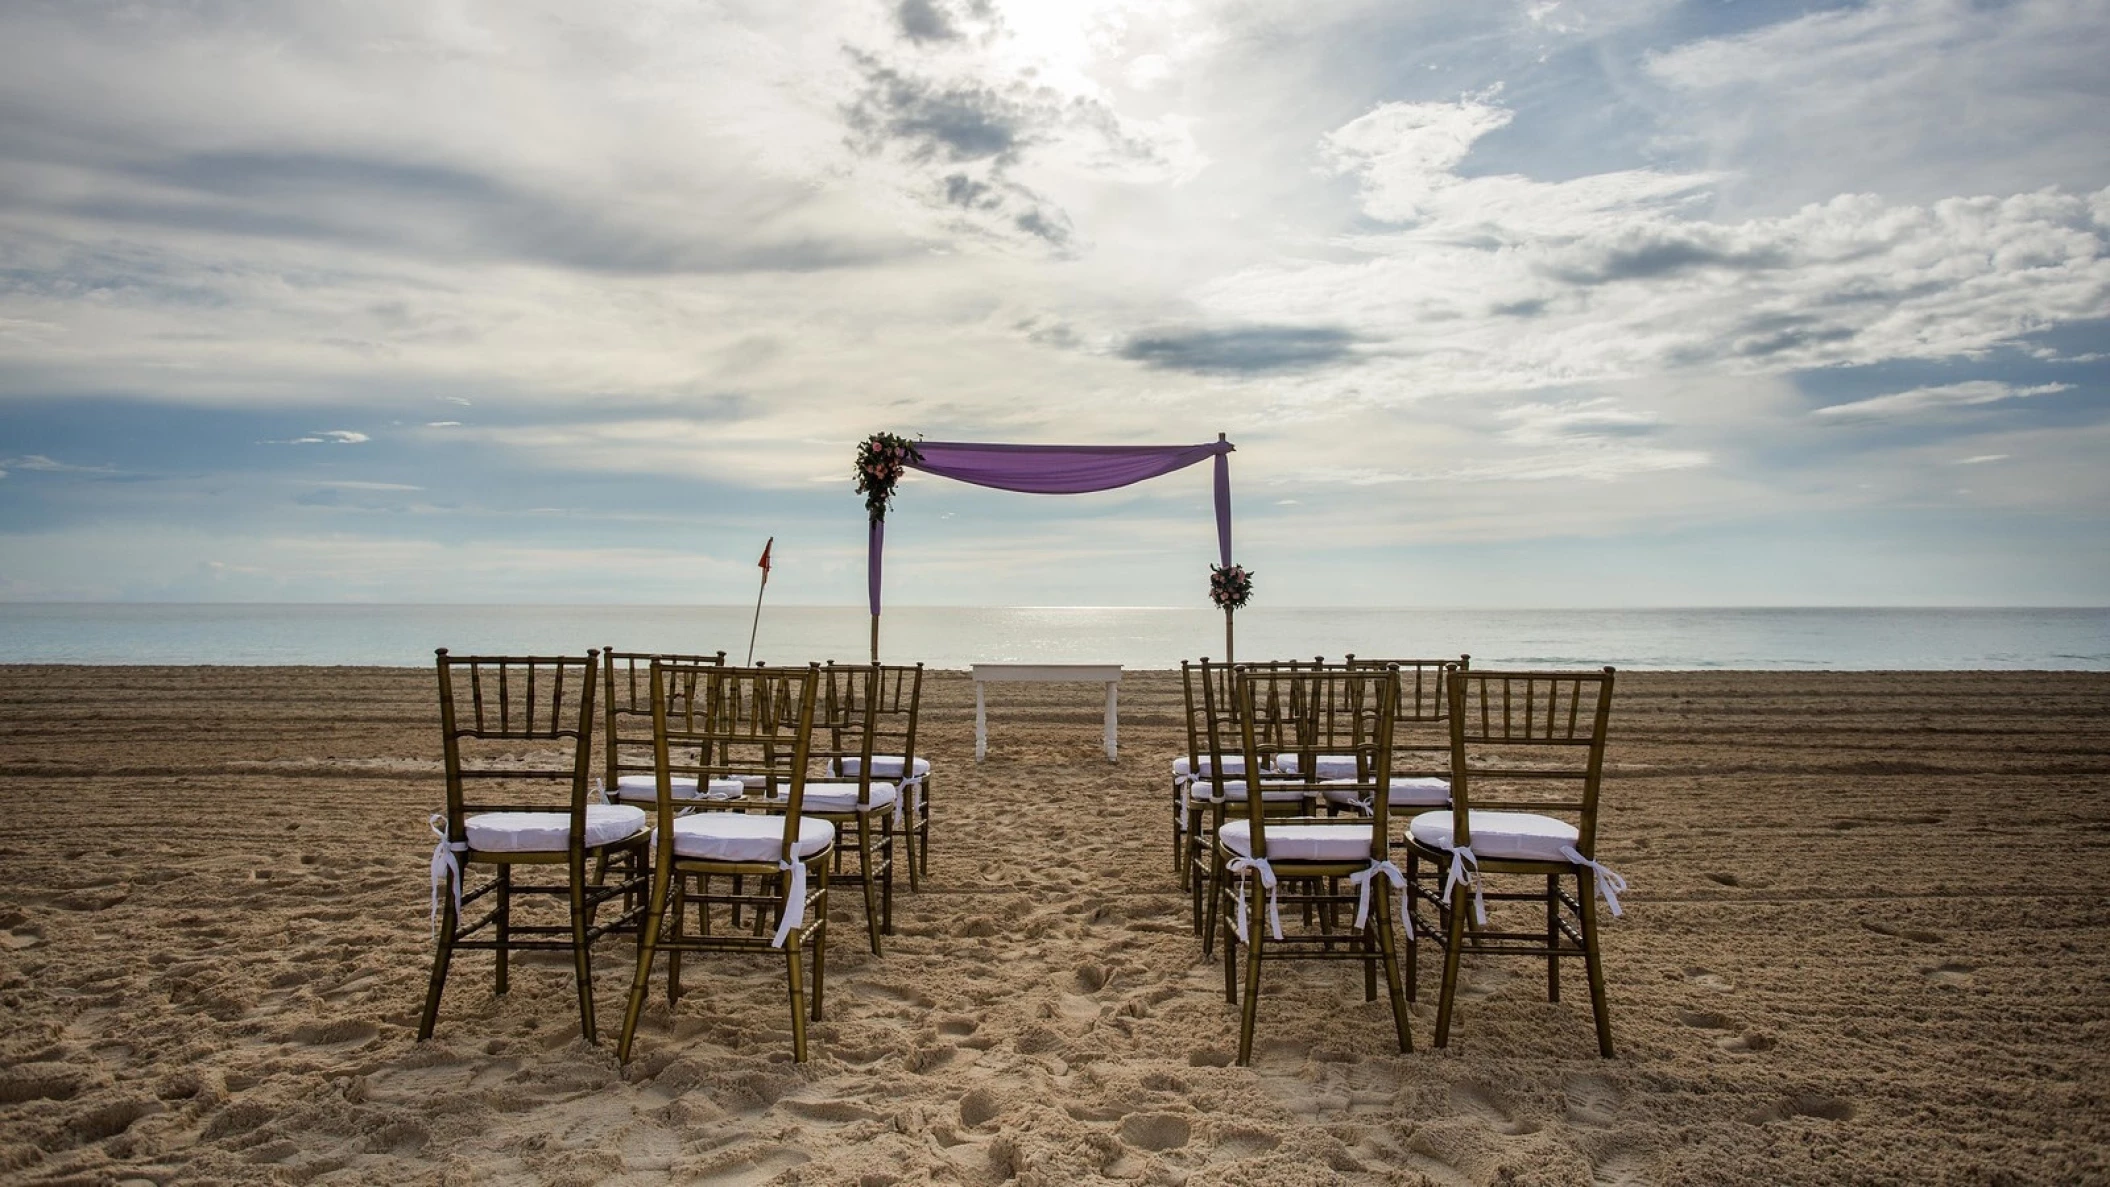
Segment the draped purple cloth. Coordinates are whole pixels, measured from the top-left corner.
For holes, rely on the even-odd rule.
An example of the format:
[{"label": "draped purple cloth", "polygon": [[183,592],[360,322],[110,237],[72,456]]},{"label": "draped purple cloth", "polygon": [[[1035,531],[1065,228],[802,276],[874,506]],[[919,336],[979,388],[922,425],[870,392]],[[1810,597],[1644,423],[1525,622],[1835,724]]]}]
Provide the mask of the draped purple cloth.
[{"label": "draped purple cloth", "polygon": [[[1071,494],[1114,489],[1181,469],[1210,457],[1214,458],[1214,502],[1221,564],[1231,564],[1230,499],[1227,456],[1235,447],[1221,437],[1215,442],[1196,445],[1137,446],[1038,445],[923,441],[915,444],[923,460],[909,464],[912,469],[984,486],[1026,493]],[[868,550],[868,597],[872,615],[880,614],[884,521],[870,522]]]}]

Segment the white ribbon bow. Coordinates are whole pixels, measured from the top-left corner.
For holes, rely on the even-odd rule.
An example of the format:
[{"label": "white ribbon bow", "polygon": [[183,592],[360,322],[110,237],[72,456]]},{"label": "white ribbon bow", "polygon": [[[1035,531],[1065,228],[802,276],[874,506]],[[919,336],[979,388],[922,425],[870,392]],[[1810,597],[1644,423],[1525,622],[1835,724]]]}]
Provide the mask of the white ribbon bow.
[{"label": "white ribbon bow", "polygon": [[1245,884],[1248,873],[1257,873],[1267,894],[1269,920],[1273,937],[1279,941],[1284,937],[1279,915],[1277,896],[1277,877],[1270,864],[1265,858],[1234,857],[1226,866],[1227,872],[1238,875],[1240,884],[1237,896],[1237,909],[1235,923],[1236,934],[1241,942],[1249,942],[1248,911],[1245,893]]},{"label": "white ribbon bow", "polygon": [[776,948],[783,948],[792,929],[801,925],[804,918],[807,882],[807,866],[801,861],[780,861],[777,868],[790,874],[785,907],[772,944]]},{"label": "white ribbon bow", "polygon": [[594,804],[605,805],[610,803],[606,789],[602,779],[597,776],[593,781],[591,788],[591,799]]},{"label": "white ribbon bow", "polygon": [[[1450,906],[1453,888],[1462,883],[1473,891],[1476,921],[1482,926],[1488,922],[1478,874],[1477,857],[1469,846],[1451,848],[1451,860],[1446,877],[1442,899],[1443,905]],[[1466,868],[1469,864],[1472,868],[1470,872]]]},{"label": "white ribbon bow", "polygon": [[431,857],[431,900],[430,923],[433,934],[437,934],[442,881],[449,883],[457,916],[461,913],[462,897],[461,889],[462,873],[459,858],[455,855],[468,851],[466,842],[454,842],[449,839],[446,829],[447,818],[444,814],[434,813],[429,818],[430,825],[438,840]]},{"label": "white ribbon bow", "polygon": [[1596,861],[1585,857],[1573,846],[1563,846],[1562,856],[1579,866],[1591,869],[1596,875],[1596,886],[1615,918],[1623,915],[1617,896],[1628,889],[1627,881],[1622,876]]},{"label": "white ribbon bow", "polygon": [[1407,938],[1411,940],[1414,934],[1407,896],[1408,885],[1403,871],[1389,860],[1374,862],[1363,871],[1349,875],[1350,882],[1360,888],[1355,923],[1356,930],[1361,930],[1365,927],[1371,902],[1373,886],[1379,877],[1385,878],[1401,893],[1401,918],[1405,925]]}]

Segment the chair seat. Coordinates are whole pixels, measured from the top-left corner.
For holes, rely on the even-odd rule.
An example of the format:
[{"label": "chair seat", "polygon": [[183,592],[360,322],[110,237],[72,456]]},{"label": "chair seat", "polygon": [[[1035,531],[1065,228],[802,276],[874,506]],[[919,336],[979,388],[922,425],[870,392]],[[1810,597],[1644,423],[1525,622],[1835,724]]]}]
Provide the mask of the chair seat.
[{"label": "chair seat", "polygon": [[[1314,860],[1319,861],[1350,861],[1369,858],[1372,845],[1372,827],[1369,823],[1271,824],[1265,831],[1268,859],[1272,861]],[[1225,848],[1240,857],[1252,858],[1251,821],[1241,820],[1226,823],[1218,836]]]},{"label": "chair seat", "polygon": [[[779,860],[785,820],[783,815],[724,811],[699,812],[674,821],[673,851],[680,857],[733,862],[773,862]],[[835,828],[831,822],[801,815],[796,853],[803,860],[825,851],[835,840]]]},{"label": "chair seat", "polygon": [[[1320,780],[1353,779],[1358,773],[1356,756],[1352,754],[1320,754],[1315,757],[1316,778]],[[1282,753],[1275,758],[1275,770],[1286,775],[1302,775],[1301,756],[1295,753]]]},{"label": "chair seat", "polygon": [[[872,772],[875,777],[890,780],[901,780],[904,761],[901,755],[873,755],[872,760]],[[835,775],[854,778],[861,774],[862,760],[856,757],[842,757],[834,760],[833,766]],[[928,776],[932,769],[928,759],[919,757],[913,761],[913,777],[920,778]]]},{"label": "chair seat", "polygon": [[[463,821],[467,842],[472,850],[487,852],[561,852],[567,850],[571,839],[571,814],[563,811],[535,812],[507,812],[474,814]],[[646,813],[638,807],[617,805],[590,805],[586,807],[584,846],[591,848],[624,840],[645,830]]]},{"label": "chair seat", "polygon": [[[1225,780],[1222,785],[1222,796],[1218,797],[1213,783],[1205,781],[1196,783],[1192,795],[1195,802],[1214,803],[1245,803],[1248,798],[1247,782],[1240,780]],[[1286,784],[1271,783],[1262,780],[1262,802],[1297,802],[1305,798],[1309,788],[1304,783]]]},{"label": "chair seat", "polygon": [[[1247,767],[1244,755],[1225,755],[1223,759],[1223,770],[1226,775],[1243,776]],[[1175,759],[1172,766],[1173,776],[1184,778],[1196,773],[1196,766],[1189,756],[1182,756]],[[1199,763],[1198,772],[1201,777],[1206,777],[1214,772],[1211,758],[1204,756]]]},{"label": "chair seat", "polygon": [[[1390,779],[1388,801],[1390,808],[1413,808],[1444,807],[1450,804],[1450,784],[1446,778],[1419,776],[1400,776]],[[1323,795],[1327,802],[1342,806],[1360,806],[1366,801],[1363,792],[1351,786],[1324,788]],[[1337,780],[1342,783],[1352,783],[1352,780]]]},{"label": "chair seat", "polygon": [[[614,799],[635,803],[657,803],[657,777],[649,774],[620,775],[614,793]],[[676,801],[688,801],[702,798],[697,793],[698,779],[694,776],[670,776],[671,798]],[[745,788],[741,780],[714,778],[709,781],[707,796],[718,798],[731,798],[740,796]]]},{"label": "chair seat", "polygon": [[[1569,860],[1561,851],[1575,846],[1580,836],[1576,827],[1558,818],[1534,813],[1471,810],[1469,816],[1471,851],[1481,859],[1542,861],[1568,864]],[[1415,841],[1437,850],[1451,850],[1454,834],[1454,812],[1447,810],[1420,813],[1409,824],[1409,836]]]},{"label": "chair seat", "polygon": [[[855,783],[828,783],[812,782],[805,785],[802,811],[820,813],[847,813],[859,810],[859,786]],[[868,808],[874,810],[893,806],[897,796],[895,784],[875,781],[870,784],[869,791]]]}]

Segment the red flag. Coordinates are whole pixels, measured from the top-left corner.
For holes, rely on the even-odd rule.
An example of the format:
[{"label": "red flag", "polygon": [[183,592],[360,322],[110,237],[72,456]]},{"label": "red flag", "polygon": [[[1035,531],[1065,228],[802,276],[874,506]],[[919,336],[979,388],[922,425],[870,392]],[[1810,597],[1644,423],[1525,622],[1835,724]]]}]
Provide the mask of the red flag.
[{"label": "red flag", "polygon": [[766,585],[771,567],[771,550],[773,546],[773,536],[770,537],[758,562],[758,566],[762,569],[762,583]]}]

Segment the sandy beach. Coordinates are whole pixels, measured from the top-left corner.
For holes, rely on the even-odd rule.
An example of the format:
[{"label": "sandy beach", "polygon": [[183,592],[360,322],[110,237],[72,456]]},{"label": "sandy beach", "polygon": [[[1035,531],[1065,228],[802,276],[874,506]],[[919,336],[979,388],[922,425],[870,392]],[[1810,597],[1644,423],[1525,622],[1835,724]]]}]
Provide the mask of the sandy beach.
[{"label": "sandy beach", "polygon": [[626,939],[600,948],[601,1047],[579,1041],[565,958],[519,958],[508,997],[491,995],[489,953],[459,957],[434,1041],[412,1041],[429,963],[426,815],[442,800],[432,673],[392,669],[0,667],[0,1180],[17,1183],[995,1183],[1564,1184],[2105,1181],[2110,1156],[2110,675],[2073,673],[1622,673],[1617,694],[1599,855],[1633,885],[1605,940],[1617,1059],[1597,1058],[1578,966],[1565,1002],[1546,1003],[1540,964],[1473,964],[1450,1049],[1433,1050],[1436,971],[1425,962],[1412,1056],[1393,1050],[1384,1004],[1366,1004],[1349,966],[1271,965],[1254,1068],[1231,1067],[1237,1021],[1190,931],[1168,856],[1166,770],[1181,738],[1177,673],[1131,673],[1122,687],[1121,763],[1103,761],[1095,689],[1016,685],[992,697],[990,760],[973,762],[973,689],[962,673],[939,673],[927,688],[925,736],[937,770],[931,878],[896,901],[897,933],[883,958],[864,952],[855,896],[836,896],[827,1019],[812,1028],[813,1061],[793,1065],[777,962],[691,960],[688,997],[671,1013],[657,991],[628,1068],[611,1054],[632,964]]}]

